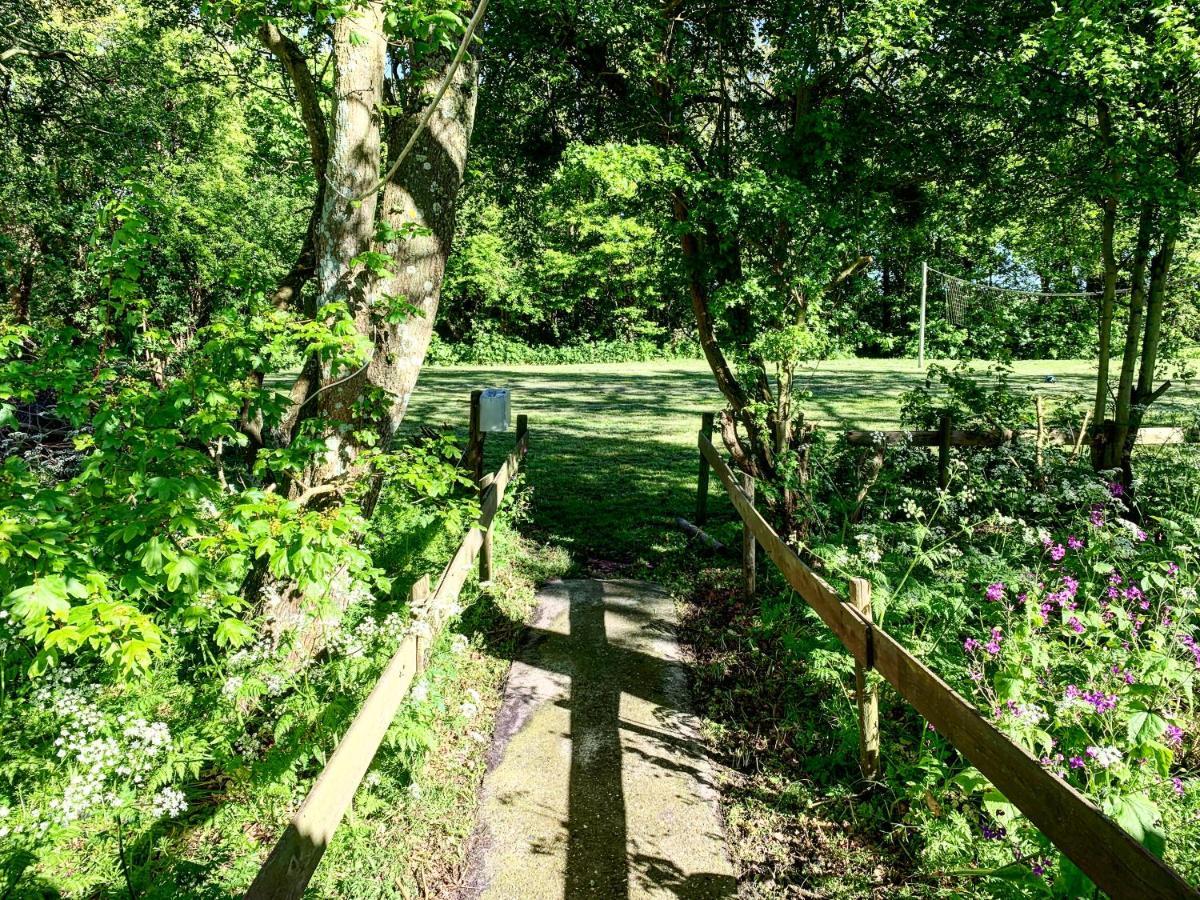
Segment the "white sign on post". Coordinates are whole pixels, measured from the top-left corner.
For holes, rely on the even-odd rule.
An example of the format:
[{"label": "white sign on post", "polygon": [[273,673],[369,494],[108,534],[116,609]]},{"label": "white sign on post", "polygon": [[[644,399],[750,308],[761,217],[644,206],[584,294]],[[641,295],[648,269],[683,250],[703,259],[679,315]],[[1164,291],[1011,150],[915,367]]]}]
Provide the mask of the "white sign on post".
[{"label": "white sign on post", "polygon": [[482,390],[480,397],[480,431],[485,432],[504,432],[509,429],[510,413],[510,392],[506,389],[493,388]]}]

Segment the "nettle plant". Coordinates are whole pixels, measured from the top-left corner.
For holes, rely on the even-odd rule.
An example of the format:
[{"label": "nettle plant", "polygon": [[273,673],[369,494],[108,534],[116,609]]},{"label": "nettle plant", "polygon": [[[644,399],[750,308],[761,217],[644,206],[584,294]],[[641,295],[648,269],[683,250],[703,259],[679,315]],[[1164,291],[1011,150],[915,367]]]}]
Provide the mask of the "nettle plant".
[{"label": "nettle plant", "polygon": [[[1024,557],[1027,567],[981,588],[983,629],[964,638],[968,674],[976,700],[1008,735],[1038,757],[1046,768],[1097,800],[1114,819],[1156,854],[1163,855],[1170,839],[1167,823],[1193,817],[1195,781],[1180,765],[1194,741],[1194,687],[1200,662],[1195,535],[1163,519],[1149,532],[1115,515],[1116,504],[1098,504],[1070,532],[1038,534]],[[973,769],[953,779],[962,790],[982,796],[982,836],[1007,846],[1034,874],[1053,879],[1055,888],[1073,896],[1091,888],[1075,866],[1057,855],[1045,839]]]}]

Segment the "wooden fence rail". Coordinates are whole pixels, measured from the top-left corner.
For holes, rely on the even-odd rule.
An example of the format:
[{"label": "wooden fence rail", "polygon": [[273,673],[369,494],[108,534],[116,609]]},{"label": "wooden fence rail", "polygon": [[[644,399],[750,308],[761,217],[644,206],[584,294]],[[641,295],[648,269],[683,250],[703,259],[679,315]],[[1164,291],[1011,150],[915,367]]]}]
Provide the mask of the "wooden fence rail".
[{"label": "wooden fence rail", "polygon": [[[910,444],[914,446],[933,447],[943,445],[944,435],[941,429],[931,430],[890,430],[886,431],[852,430],[845,432],[847,443],[853,446],[874,446],[878,444]],[[992,431],[952,430],[949,436],[949,445],[961,447],[995,447],[1019,441],[1035,441],[1038,433],[1035,429],[1001,429]],[[1137,441],[1138,445],[1159,445],[1187,443],[1195,438],[1193,430],[1174,427],[1144,427],[1139,430]],[[1044,434],[1044,444],[1075,446],[1081,433],[1073,429],[1047,429]]]},{"label": "wooden fence rail", "polygon": [[[248,900],[295,900],[302,896],[396,714],[416,678],[423,669],[431,642],[411,633],[405,637],[328,760],[324,768],[245,895]],[[427,578],[417,583],[412,596],[413,606],[437,635],[445,621],[446,612],[458,596],[487,537],[509,481],[516,474],[528,448],[527,417],[518,415],[516,447],[482,491],[479,523],[470,530],[442,574],[433,593],[429,595]]]},{"label": "wooden fence rail", "polygon": [[[844,600],[822,578],[806,566],[761,516],[739,485],[737,477],[703,431],[698,441],[701,454],[720,480],[745,525],[788,582],[827,625],[864,670],[874,669],[1100,888],[1116,900],[1149,900],[1153,898],[1200,898],[1200,893],[1101,811],[1094,802],[1045,769],[1035,758],[997,729],[969,700],[965,699],[851,603]],[[872,693],[860,684],[860,721],[865,729],[877,728],[877,717],[861,705],[873,703]],[[876,733],[864,733],[863,760],[868,765]],[[861,586],[855,599],[861,605]]]}]

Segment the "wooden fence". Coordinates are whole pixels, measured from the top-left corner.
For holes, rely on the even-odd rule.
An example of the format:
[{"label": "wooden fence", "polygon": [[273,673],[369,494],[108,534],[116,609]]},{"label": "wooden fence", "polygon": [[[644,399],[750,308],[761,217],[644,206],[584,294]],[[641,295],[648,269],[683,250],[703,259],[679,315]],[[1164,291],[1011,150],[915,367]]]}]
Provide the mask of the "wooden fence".
[{"label": "wooden fence", "polygon": [[[848,445],[874,447],[876,451],[876,472],[882,463],[884,450],[888,445],[902,444],[938,448],[938,483],[941,488],[948,487],[951,447],[993,448],[1020,442],[1032,442],[1036,449],[1037,466],[1041,468],[1044,447],[1054,445],[1073,446],[1072,459],[1079,454],[1087,438],[1097,441],[1103,440],[1112,423],[1108,421],[1102,429],[1088,429],[1086,416],[1079,429],[1045,428],[1042,403],[1039,397],[1037,407],[1039,429],[1003,429],[987,431],[956,430],[949,414],[943,414],[939,430],[877,431],[853,430],[844,433]],[[1175,427],[1143,427],[1137,432],[1136,445],[1157,446],[1197,442],[1197,430]]]},{"label": "wooden fence", "polygon": [[[1036,429],[981,431],[936,429],[932,430],[892,430],[886,431],[852,430],[845,432],[847,443],[853,446],[874,446],[878,444],[910,444],[914,446],[935,447],[947,441],[953,447],[995,447],[1017,442],[1035,442],[1038,435]],[[1160,445],[1186,443],[1194,438],[1193,430],[1176,427],[1143,427],[1138,431],[1137,445]],[[1084,434],[1076,429],[1046,429],[1042,441],[1047,445],[1076,445]]]},{"label": "wooden fence", "polygon": [[[1031,754],[1004,735],[973,705],[870,620],[870,584],[861,578],[852,580],[850,601],[844,600],[788,547],[754,507],[753,494],[746,492],[703,430],[698,441],[703,465],[716,473],[743,522],[747,541],[760,545],[785,578],[855,658],[864,771],[872,773],[878,757],[878,724],[877,699],[867,683],[866,671],[875,670],[1068,857],[1104,891],[1117,900],[1149,900],[1153,898],[1200,898],[1199,893],[1105,814],[1094,802],[1045,769]],[[752,564],[754,553],[744,554]]]},{"label": "wooden fence", "polygon": [[[248,900],[293,900],[301,897],[350,804],[402,702],[425,665],[431,641],[410,633],[404,638],[331,756],[245,895]],[[427,575],[414,586],[411,600],[414,611],[428,623],[435,637],[445,622],[447,609],[455,602],[476,559],[480,556],[482,582],[490,579],[492,523],[511,478],[516,474],[528,448],[527,416],[517,418],[517,446],[497,471],[481,480],[481,509],[479,521],[467,534],[431,594]]]}]

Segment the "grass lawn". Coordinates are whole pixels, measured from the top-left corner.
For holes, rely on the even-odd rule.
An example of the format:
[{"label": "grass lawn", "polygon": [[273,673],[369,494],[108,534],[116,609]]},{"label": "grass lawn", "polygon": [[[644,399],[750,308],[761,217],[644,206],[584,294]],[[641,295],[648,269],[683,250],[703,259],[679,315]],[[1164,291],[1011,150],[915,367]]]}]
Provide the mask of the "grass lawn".
[{"label": "grass lawn", "polygon": [[[602,571],[607,562],[634,563],[648,575],[665,550],[678,549],[682,541],[669,525],[674,516],[694,517],[697,460],[695,440],[702,412],[719,409],[722,401],[704,361],[587,365],[426,368],[413,398],[405,427],[449,424],[465,431],[471,389],[503,386],[513,390],[513,412],[529,414],[532,442],[526,477],[533,490],[532,522],[540,538],[564,547],[580,562]],[[869,428],[898,428],[900,396],[924,380],[913,360],[852,360],[821,362],[802,382],[814,395],[804,406],[809,419],[824,425]],[[1017,383],[1036,386],[1049,397],[1090,396],[1095,379],[1090,361],[1024,361],[1015,365]],[[1157,415],[1200,408],[1200,385],[1173,388],[1155,408]],[[488,454],[489,470],[512,445],[512,433],[492,437]],[[731,521],[732,511],[715,483],[710,507],[716,520]]]}]

